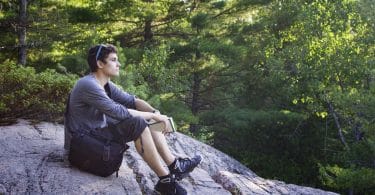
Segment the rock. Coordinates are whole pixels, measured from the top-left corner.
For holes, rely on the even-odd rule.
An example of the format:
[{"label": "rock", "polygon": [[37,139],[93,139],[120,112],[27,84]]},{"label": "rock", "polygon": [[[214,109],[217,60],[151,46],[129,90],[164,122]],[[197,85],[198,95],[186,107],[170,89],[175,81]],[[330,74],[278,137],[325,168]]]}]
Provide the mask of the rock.
[{"label": "rock", "polygon": [[[130,143],[130,149],[125,152],[124,159],[117,179],[115,174],[106,178],[95,176],[71,167],[64,154],[63,144],[64,140],[62,125],[43,122],[44,123],[33,124],[25,120],[19,120],[17,124],[10,126],[0,126],[0,194],[38,193],[69,194],[134,194],[155,194],[153,188],[158,179],[134,148],[134,144]],[[311,188],[288,184],[278,181],[268,180],[261,178],[234,159],[215,149],[180,133],[176,133],[168,137],[168,141],[174,154],[181,157],[191,156],[195,153],[199,153],[204,156],[204,161],[187,178],[180,182],[187,190],[189,194],[298,194],[335,194],[333,193]]]},{"label": "rock", "polygon": [[5,194],[6,192],[6,190],[4,186],[0,184],[0,194]]},{"label": "rock", "polygon": [[219,171],[214,177],[215,181],[223,185],[224,188],[228,190],[233,194],[306,194],[323,195],[321,194],[329,195],[333,195],[337,193],[334,193],[325,191],[308,187],[304,187],[291,184],[286,184],[283,182],[278,181],[266,180],[260,177],[256,176],[253,177],[229,172],[227,171]]}]

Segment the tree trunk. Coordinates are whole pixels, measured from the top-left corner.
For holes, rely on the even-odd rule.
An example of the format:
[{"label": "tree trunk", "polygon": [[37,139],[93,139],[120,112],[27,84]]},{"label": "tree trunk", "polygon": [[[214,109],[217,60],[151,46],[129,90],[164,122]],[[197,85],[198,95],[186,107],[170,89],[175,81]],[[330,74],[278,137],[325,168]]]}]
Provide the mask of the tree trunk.
[{"label": "tree trunk", "polygon": [[194,73],[193,74],[193,80],[192,95],[191,110],[194,116],[195,115],[197,114],[199,110],[199,106],[198,102],[199,98],[199,93],[201,80],[199,75],[200,74],[196,72]]},{"label": "tree trunk", "polygon": [[[193,79],[192,94],[191,109],[192,113],[194,116],[198,114],[199,110],[199,94],[201,81],[199,73],[195,72],[193,74]],[[198,125],[196,124],[190,124],[189,130],[193,133],[197,131],[198,129]]]},{"label": "tree trunk", "polygon": [[[147,43],[151,42],[153,37],[152,26],[152,19],[146,18],[144,30],[144,42]],[[153,0],[144,0],[149,3],[153,3]],[[146,17],[148,17],[147,15]]]},{"label": "tree trunk", "polygon": [[145,23],[144,34],[144,42],[146,43],[151,42],[152,38],[153,38],[153,34],[151,24],[152,24],[152,20],[147,19]]},{"label": "tree trunk", "polygon": [[339,119],[335,111],[331,102],[328,103],[329,110],[331,113],[333,115],[336,126],[338,129],[338,135],[342,144],[346,147],[345,148],[349,149],[349,147],[345,140],[345,138],[343,134],[343,131],[339,122]]},{"label": "tree trunk", "polygon": [[18,63],[22,65],[26,65],[27,48],[26,45],[26,34],[27,16],[27,0],[19,0],[19,17],[18,36],[19,44],[18,49],[19,47],[19,52]]},{"label": "tree trunk", "polygon": [[[192,94],[191,109],[193,115],[196,116],[198,113],[200,108],[199,104],[199,100],[200,88],[202,79],[200,77],[199,73],[196,71],[194,71],[193,76]],[[198,126],[197,124],[190,124],[189,131],[193,133],[197,131],[199,127]],[[196,48],[195,57],[196,55],[196,62],[194,63],[198,63],[199,60],[202,56],[198,48]]]}]

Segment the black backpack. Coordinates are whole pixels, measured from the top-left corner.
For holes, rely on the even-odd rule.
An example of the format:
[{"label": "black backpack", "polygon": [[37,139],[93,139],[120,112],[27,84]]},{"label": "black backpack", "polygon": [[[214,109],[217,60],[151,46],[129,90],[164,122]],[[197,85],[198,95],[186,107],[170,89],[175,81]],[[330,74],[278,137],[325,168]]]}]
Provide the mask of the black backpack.
[{"label": "black backpack", "polygon": [[122,143],[118,140],[113,140],[104,136],[97,130],[90,130],[76,129],[72,131],[69,126],[69,119],[68,112],[69,107],[70,95],[69,96],[66,105],[66,109],[64,115],[65,119],[64,123],[67,130],[65,133],[69,133],[72,135],[70,136],[69,153],[68,158],[71,164],[72,165],[82,170],[99,176],[106,177],[112,175],[115,171],[118,178],[118,171],[121,165],[123,159],[123,155],[125,151],[129,148],[126,143]]},{"label": "black backpack", "polygon": [[102,136],[93,130],[88,133],[82,133],[82,132],[73,134],[70,145],[69,155],[68,159],[73,166],[77,167],[82,170],[99,176],[106,177],[112,175],[115,171],[118,177],[118,171],[121,165],[123,159],[123,155],[126,149],[128,148],[127,145],[118,143],[114,141],[108,139]]}]

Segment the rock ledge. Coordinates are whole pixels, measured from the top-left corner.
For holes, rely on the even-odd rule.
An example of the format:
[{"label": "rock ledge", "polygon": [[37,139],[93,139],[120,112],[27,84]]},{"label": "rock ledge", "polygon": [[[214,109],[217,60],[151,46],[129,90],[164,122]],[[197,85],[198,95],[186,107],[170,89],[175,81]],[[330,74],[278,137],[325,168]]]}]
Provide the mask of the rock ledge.
[{"label": "rock ledge", "polygon": [[[19,120],[17,124],[10,126],[0,126],[0,194],[38,193],[71,194],[95,193],[102,194],[156,194],[153,190],[154,185],[157,181],[157,177],[148,167],[135,150],[133,144],[125,154],[125,158],[119,172],[119,177],[112,176],[105,178],[95,176],[78,170],[70,166],[64,157],[63,143],[64,139],[62,125],[47,123],[32,124],[25,120]],[[185,187],[189,194],[288,194],[322,194],[333,195],[334,193],[312,188],[299,186],[278,181],[264,179],[260,177],[234,159],[215,149],[180,133],[176,133],[168,137],[168,141],[175,155],[183,157],[199,152],[204,158],[204,162],[190,174],[188,178],[180,182]]]}]

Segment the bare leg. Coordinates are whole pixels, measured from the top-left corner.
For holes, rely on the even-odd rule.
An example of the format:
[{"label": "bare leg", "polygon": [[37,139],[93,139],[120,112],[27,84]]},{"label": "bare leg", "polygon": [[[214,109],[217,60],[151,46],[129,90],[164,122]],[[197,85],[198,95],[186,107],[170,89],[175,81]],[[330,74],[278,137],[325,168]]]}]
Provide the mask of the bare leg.
[{"label": "bare leg", "polygon": [[175,157],[171,152],[167,144],[167,142],[164,135],[159,131],[152,131],[150,130],[153,140],[155,143],[155,145],[160,155],[166,164],[169,165],[173,163],[175,159]]},{"label": "bare leg", "polygon": [[[135,146],[138,152],[143,158],[147,163],[149,166],[159,177],[162,176],[168,175],[168,171],[164,168],[159,158],[159,155],[156,148],[152,137],[150,131],[148,127],[146,127],[142,134],[140,138],[138,138],[135,142]],[[142,154],[141,140],[142,138],[143,150],[144,148],[144,153]]]}]

